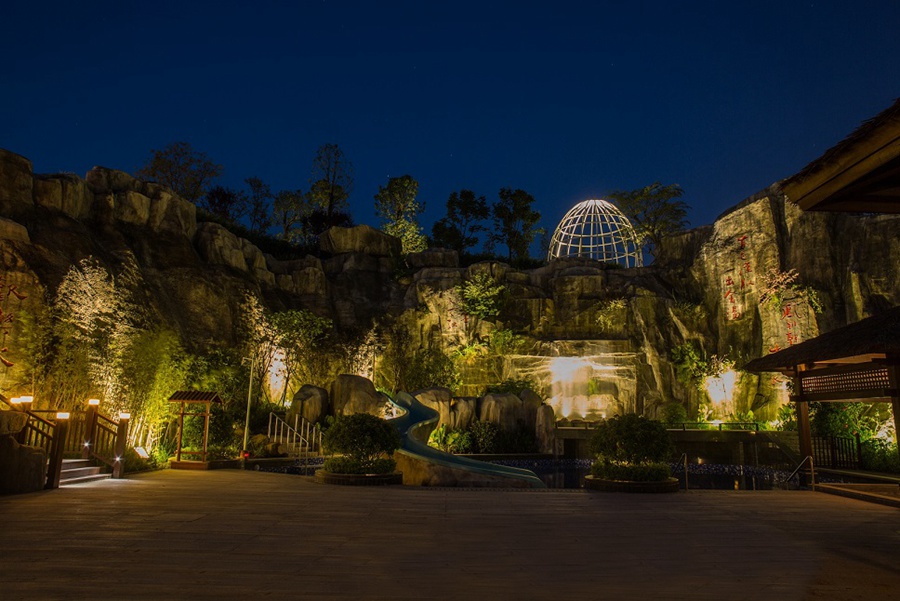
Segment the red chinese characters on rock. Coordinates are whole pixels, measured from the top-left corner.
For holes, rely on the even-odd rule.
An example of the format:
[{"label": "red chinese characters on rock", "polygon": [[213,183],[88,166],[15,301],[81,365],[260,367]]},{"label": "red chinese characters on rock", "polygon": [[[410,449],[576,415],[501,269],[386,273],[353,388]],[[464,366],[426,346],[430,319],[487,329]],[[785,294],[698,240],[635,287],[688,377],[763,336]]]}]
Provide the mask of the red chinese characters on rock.
[{"label": "red chinese characters on rock", "polygon": [[724,294],[725,314],[727,320],[737,320],[742,316],[746,290],[752,285],[751,275],[754,271],[749,252],[749,235],[744,234],[735,238],[735,251],[737,258],[731,274],[726,276],[724,283],[725,290]]},{"label": "red chinese characters on rock", "polygon": [[799,342],[800,342],[800,329],[799,324],[796,319],[796,314],[791,304],[787,304],[783,307],[781,319],[785,324],[787,331],[786,338],[787,346],[791,346]]}]

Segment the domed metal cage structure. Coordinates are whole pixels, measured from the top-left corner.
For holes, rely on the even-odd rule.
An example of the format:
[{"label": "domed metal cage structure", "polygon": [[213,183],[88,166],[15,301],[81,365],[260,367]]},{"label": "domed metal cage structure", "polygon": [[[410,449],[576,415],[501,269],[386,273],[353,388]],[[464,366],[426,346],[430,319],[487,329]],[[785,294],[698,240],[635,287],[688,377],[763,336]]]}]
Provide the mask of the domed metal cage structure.
[{"label": "domed metal cage structure", "polygon": [[643,265],[641,248],[635,230],[626,216],[613,203],[600,199],[591,199],[579,203],[567,212],[557,227],[550,242],[548,260],[567,257],[584,257],[606,262],[615,262],[625,267],[639,267]]}]

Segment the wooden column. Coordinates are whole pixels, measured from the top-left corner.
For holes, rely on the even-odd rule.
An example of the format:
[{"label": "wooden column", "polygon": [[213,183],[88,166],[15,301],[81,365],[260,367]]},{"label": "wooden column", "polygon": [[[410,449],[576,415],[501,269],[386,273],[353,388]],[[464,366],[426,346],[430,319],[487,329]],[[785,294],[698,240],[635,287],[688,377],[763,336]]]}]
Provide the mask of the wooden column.
[{"label": "wooden column", "polygon": [[185,408],[185,404],[183,401],[180,408],[179,421],[178,440],[176,456],[176,462],[181,462],[181,454],[183,439],[184,415]]},{"label": "wooden column", "polygon": [[53,431],[46,484],[44,489],[55,489],[59,487],[61,472],[61,467],[68,428],[68,418],[57,418]]},{"label": "wooden column", "polygon": [[206,462],[207,458],[207,454],[208,434],[209,430],[210,410],[211,404],[206,402],[205,406],[206,410],[204,414],[204,425],[203,442],[202,461]]},{"label": "wooden column", "polygon": [[129,418],[125,417],[120,417],[117,429],[115,452],[116,459],[112,473],[112,478],[122,478],[125,472],[125,454],[128,431]]},{"label": "wooden column", "polygon": [[799,366],[795,367],[794,386],[794,394],[790,399],[796,403],[797,424],[799,436],[799,440],[800,452],[803,459],[813,454],[812,448],[810,423],[809,416],[809,403],[803,399],[803,395],[801,374]]},{"label": "wooden column", "polygon": [[96,406],[89,404],[85,413],[82,446],[81,453],[82,459],[89,459],[91,455],[92,447],[94,445],[95,429],[97,418],[97,410]]}]

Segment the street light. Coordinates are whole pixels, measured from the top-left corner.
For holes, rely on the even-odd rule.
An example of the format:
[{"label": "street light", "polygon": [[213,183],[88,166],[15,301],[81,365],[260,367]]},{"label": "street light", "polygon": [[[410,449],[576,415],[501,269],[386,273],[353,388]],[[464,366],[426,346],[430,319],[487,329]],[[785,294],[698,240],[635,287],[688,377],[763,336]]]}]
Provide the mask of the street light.
[{"label": "street light", "polygon": [[249,428],[252,390],[252,384],[255,365],[255,356],[251,356],[251,366],[249,376],[248,393],[246,411],[245,424],[241,457],[242,460],[246,459],[248,455],[248,450]]}]

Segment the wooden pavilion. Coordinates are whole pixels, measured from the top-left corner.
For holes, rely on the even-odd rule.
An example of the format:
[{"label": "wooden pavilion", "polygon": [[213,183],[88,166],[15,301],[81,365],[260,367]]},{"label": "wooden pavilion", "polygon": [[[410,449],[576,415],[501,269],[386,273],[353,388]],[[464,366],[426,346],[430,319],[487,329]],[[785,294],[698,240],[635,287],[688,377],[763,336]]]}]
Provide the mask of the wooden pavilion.
[{"label": "wooden pavilion", "polygon": [[892,106],[864,123],[845,139],[830,149],[795,175],[783,181],[780,185],[787,198],[805,211],[900,213],[900,98]]},{"label": "wooden pavilion", "polygon": [[[796,403],[801,452],[805,456],[813,455],[809,419],[809,401],[827,402],[860,400],[891,402],[895,426],[900,425],[900,321],[900,306],[750,362],[743,368],[752,372],[778,371],[793,378],[794,388],[790,399]],[[806,211],[889,213],[900,214],[900,98],[894,104],[860,126],[851,134],[801,171],[780,184],[787,199]]]},{"label": "wooden pavilion", "polygon": [[[178,435],[176,455],[176,459],[170,463],[171,468],[182,469],[205,469],[209,465],[207,459],[209,428],[209,422],[211,414],[211,408],[213,404],[224,404],[217,392],[192,391],[178,391],[170,396],[169,402],[180,403]],[[202,444],[202,451],[189,451],[183,450],[183,442],[184,420],[185,416],[202,416],[204,420]],[[182,454],[200,456],[199,460],[182,461]],[[189,410],[189,407],[196,407],[200,410]]]},{"label": "wooden pavilion", "polygon": [[895,426],[900,424],[900,306],[890,310],[821,335],[764,357],[752,360],[743,367],[750,372],[780,372],[793,378],[793,393],[790,400],[796,403],[801,455],[805,457],[813,455],[809,416],[809,403],[845,401],[891,402]]}]

